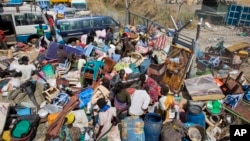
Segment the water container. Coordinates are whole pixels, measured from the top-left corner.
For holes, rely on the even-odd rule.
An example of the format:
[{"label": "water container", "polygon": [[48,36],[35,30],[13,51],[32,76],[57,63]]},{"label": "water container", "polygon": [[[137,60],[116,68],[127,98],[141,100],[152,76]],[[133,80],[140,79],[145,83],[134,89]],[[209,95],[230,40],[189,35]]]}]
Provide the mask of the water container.
[{"label": "water container", "polygon": [[198,124],[205,128],[206,123],[205,122],[205,116],[203,112],[201,107],[196,105],[190,105],[188,108],[186,115],[186,122],[192,122],[190,123]]},{"label": "water container", "polygon": [[146,141],[159,141],[162,125],[162,119],[160,115],[156,113],[149,113],[147,114],[146,114],[144,122],[145,124],[144,129]]},{"label": "water container", "polygon": [[127,117],[121,121],[122,131],[121,129],[122,133],[122,141],[145,141],[144,126],[144,121],[137,116],[129,116],[131,117]]}]

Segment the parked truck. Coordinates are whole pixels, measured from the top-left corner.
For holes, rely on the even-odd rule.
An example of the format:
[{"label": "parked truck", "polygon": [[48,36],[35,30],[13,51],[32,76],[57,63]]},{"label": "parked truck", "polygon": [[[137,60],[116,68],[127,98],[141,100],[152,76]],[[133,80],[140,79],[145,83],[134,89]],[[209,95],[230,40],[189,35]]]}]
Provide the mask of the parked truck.
[{"label": "parked truck", "polygon": [[87,7],[86,0],[70,0],[70,5],[71,7],[76,9],[78,11],[83,11],[87,10]]},{"label": "parked truck", "polygon": [[64,4],[70,4],[70,0],[50,0],[50,2],[52,5],[61,3]]}]

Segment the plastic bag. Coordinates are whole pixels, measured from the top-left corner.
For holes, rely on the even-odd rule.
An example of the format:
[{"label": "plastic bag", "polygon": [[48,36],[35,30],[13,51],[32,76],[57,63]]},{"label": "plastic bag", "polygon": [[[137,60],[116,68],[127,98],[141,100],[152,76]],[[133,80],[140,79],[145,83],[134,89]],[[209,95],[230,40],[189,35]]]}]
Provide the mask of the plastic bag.
[{"label": "plastic bag", "polygon": [[64,40],[63,40],[62,36],[60,36],[57,32],[56,35],[56,39],[58,43],[64,44]]}]

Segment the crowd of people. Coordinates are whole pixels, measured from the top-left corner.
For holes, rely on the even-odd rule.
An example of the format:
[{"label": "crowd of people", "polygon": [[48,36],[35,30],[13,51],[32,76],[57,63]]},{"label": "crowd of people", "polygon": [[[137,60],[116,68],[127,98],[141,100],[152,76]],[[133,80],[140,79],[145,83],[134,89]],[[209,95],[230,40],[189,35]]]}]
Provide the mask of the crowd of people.
[{"label": "crowd of people", "polygon": [[[181,109],[181,106],[175,101],[174,96],[169,87],[165,84],[161,84],[149,76],[144,73],[138,74],[135,78],[131,79],[127,76],[129,76],[125,69],[121,69],[109,78],[103,77],[98,81],[100,86],[102,86],[106,89],[107,93],[99,93],[97,97],[92,96],[93,105],[97,105],[91,113],[96,114],[93,119],[93,126],[95,129],[95,139],[98,140],[121,140],[121,121],[128,117],[132,116],[139,117],[143,120],[145,116],[148,112],[159,113],[164,121],[165,122],[171,121],[172,119],[177,118],[174,111],[168,110],[178,107]],[[126,33],[120,34],[121,38],[122,50],[120,55],[123,57],[128,57],[128,53],[132,51],[126,49],[128,43],[130,47],[136,45],[140,45],[144,44],[146,47],[148,41],[144,33],[142,32],[138,35],[135,31],[134,34],[140,37],[139,42],[133,45],[133,42],[127,41],[128,42],[123,41],[128,37]],[[111,28],[106,30],[106,35],[103,39],[103,42],[107,45],[117,45],[117,43],[115,42]],[[57,52],[58,58],[60,64],[65,64],[65,60],[71,60],[69,55],[65,53],[61,44]],[[92,31],[87,36],[86,42],[81,44],[85,44],[86,49],[90,43],[92,45],[97,45],[95,41],[96,37],[96,33]],[[81,73],[88,60],[86,56],[82,55],[78,60],[78,64],[77,68]],[[128,81],[132,81],[132,85],[126,85]],[[120,52],[116,50],[113,54]],[[72,45],[75,46],[74,40]],[[123,52],[128,51],[125,53]]]}]

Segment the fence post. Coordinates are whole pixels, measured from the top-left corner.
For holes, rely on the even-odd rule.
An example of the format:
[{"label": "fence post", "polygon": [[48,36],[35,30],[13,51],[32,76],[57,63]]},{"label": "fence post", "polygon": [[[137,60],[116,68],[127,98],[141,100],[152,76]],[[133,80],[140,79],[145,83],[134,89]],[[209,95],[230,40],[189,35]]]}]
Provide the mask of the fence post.
[{"label": "fence post", "polygon": [[196,70],[195,64],[196,66],[197,52],[199,47],[199,43],[198,38],[199,40],[200,30],[201,23],[202,22],[198,23],[197,27],[197,31],[196,38],[194,42],[194,45],[192,51],[193,49],[193,60],[192,58],[191,62],[192,60],[190,70],[188,78],[191,78],[195,76],[196,74],[197,68]]},{"label": "fence post", "polygon": [[129,10],[128,11],[128,23],[130,26],[131,22],[131,14]]}]

